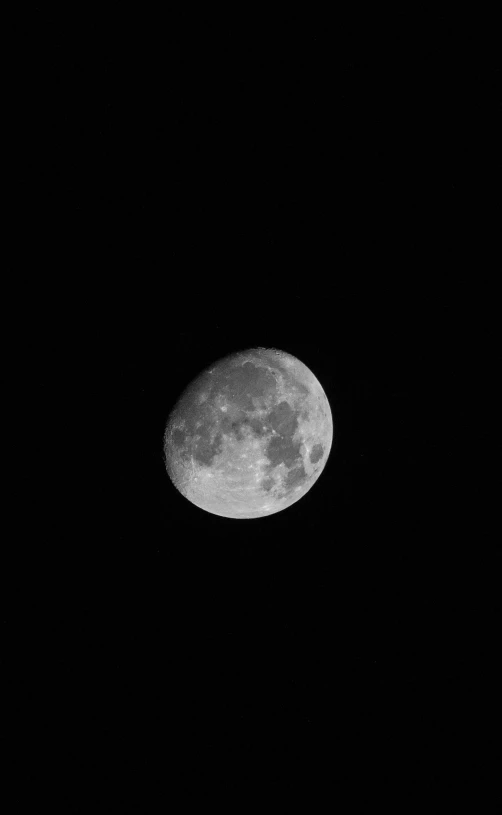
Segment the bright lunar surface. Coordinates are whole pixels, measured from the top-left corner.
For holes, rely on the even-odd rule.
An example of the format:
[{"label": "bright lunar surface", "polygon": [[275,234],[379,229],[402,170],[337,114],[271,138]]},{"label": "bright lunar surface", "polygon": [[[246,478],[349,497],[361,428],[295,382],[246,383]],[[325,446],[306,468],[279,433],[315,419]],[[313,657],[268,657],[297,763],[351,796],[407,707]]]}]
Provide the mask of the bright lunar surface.
[{"label": "bright lunar surface", "polygon": [[256,348],[223,358],[205,371],[188,386],[171,413],[166,428],[164,442],[165,462],[170,478],[179,491],[194,504],[211,513],[228,518],[243,519],[263,517],[283,510],[306,494],[319,477],[326,463],[333,441],[333,426],[331,410],[322,386],[310,370],[296,358],[275,349]]}]

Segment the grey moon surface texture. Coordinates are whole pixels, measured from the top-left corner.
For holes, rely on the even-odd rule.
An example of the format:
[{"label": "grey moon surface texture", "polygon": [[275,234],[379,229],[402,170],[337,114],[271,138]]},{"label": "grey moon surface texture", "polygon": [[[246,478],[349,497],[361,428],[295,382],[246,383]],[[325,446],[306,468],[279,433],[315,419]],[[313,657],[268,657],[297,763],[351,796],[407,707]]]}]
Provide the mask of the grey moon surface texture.
[{"label": "grey moon surface texture", "polygon": [[169,416],[164,437],[164,454],[167,471],[175,487],[193,504],[210,513],[232,519],[259,518],[279,512],[301,499],[315,484],[326,464],[332,446],[334,429],[332,415],[326,394],[314,374],[297,358],[276,349],[256,348],[230,355],[217,361],[192,381],[180,397]]}]

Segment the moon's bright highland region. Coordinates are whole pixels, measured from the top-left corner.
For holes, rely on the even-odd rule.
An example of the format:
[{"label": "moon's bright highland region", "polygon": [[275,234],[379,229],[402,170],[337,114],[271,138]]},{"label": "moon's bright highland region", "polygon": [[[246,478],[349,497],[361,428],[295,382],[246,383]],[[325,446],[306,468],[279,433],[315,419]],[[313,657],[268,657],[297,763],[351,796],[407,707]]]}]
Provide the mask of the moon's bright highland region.
[{"label": "moon's bright highland region", "polygon": [[216,362],[192,382],[183,393],[169,416],[164,437],[165,464],[172,482],[189,501],[208,512],[228,518],[243,519],[257,518],[279,512],[302,498],[318,479],[325,466],[333,442],[333,424],[331,411],[325,392],[314,374],[300,361],[287,353],[274,349],[256,348],[228,356]]}]

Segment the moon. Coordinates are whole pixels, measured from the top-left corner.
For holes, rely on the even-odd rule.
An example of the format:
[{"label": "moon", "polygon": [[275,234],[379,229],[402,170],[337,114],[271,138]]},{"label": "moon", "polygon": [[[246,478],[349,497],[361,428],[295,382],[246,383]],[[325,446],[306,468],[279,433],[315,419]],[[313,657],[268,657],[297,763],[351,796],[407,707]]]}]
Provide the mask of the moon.
[{"label": "moon", "polygon": [[247,519],[263,517],[282,511],[303,497],[314,485],[325,467],[333,443],[333,419],[326,394],[314,374],[297,358],[277,349],[255,348],[225,357],[209,367],[186,388],[169,415],[164,436],[164,458],[169,477],[181,494],[196,506],[213,514],[232,519]]}]

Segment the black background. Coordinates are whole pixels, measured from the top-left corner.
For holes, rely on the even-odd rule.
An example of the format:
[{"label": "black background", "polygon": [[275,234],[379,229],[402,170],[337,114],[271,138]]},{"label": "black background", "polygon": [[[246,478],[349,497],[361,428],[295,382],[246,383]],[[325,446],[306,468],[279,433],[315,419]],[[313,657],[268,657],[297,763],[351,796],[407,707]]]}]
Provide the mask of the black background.
[{"label": "black background", "polygon": [[[472,451],[471,408],[481,374],[474,348],[482,315],[461,270],[491,265],[485,242],[493,218],[475,195],[489,153],[472,146],[489,143],[494,112],[493,65],[468,59],[476,44],[448,27],[424,31],[402,19],[374,38],[371,23],[304,29],[297,19],[253,34],[235,21],[147,24],[36,19],[44,34],[39,70],[30,75],[27,107],[39,134],[27,142],[19,188],[31,218],[31,245],[55,273],[34,286],[50,309],[30,351],[42,368],[37,398],[51,428],[64,435],[69,519],[32,559],[44,569],[43,613],[32,621],[32,637],[57,708],[64,710],[61,732],[72,780],[84,770],[103,782],[116,779],[116,796],[126,798],[123,773],[161,779],[190,796],[210,782],[225,790],[241,781],[294,789],[297,766],[317,777],[357,778],[360,767],[372,767],[383,787],[396,788],[399,778],[433,791],[448,779],[453,747],[471,725],[467,711],[474,684],[470,668],[486,656],[475,598],[483,575],[474,568],[474,549],[488,532],[473,508],[477,498],[472,469],[467,499],[462,468]],[[163,464],[162,437],[170,409],[183,389],[204,367],[230,352],[258,346],[279,348],[301,359],[322,383],[334,415],[334,445],[324,473],[311,491],[290,508],[269,518],[241,521],[219,518],[192,506],[170,483]]]}]

